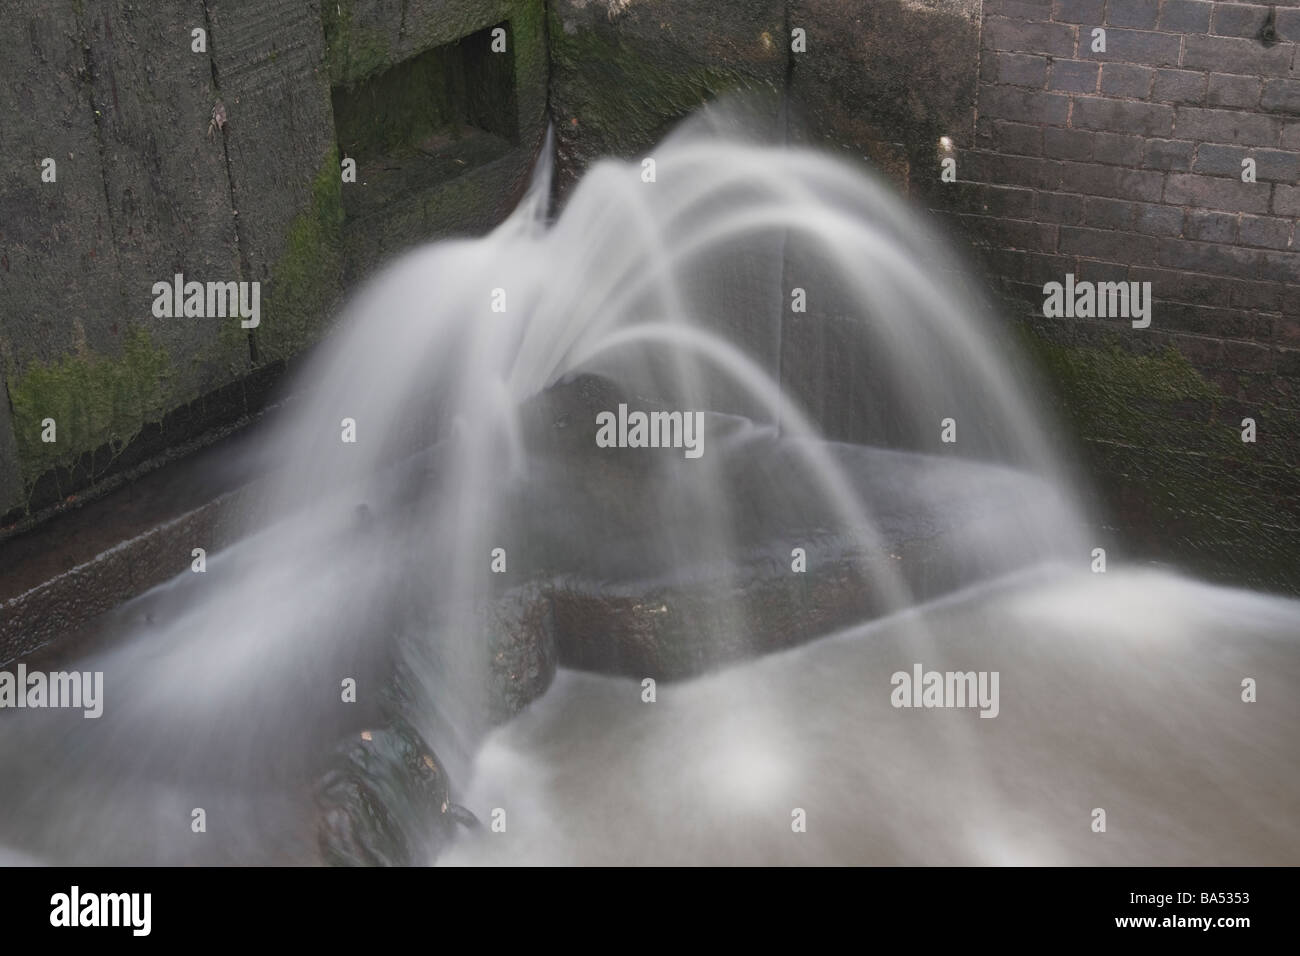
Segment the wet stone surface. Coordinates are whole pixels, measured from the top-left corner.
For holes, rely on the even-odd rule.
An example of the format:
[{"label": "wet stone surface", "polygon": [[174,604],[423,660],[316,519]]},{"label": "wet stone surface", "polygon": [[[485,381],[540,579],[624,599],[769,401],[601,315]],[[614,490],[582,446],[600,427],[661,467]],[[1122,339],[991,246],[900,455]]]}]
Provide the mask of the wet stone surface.
[{"label": "wet stone surface", "polygon": [[431,749],[409,725],[398,722],[384,728],[363,731],[339,747],[337,763],[323,778],[317,792],[319,849],[325,863],[341,866],[404,866],[431,861],[449,844],[459,826],[477,827],[478,822],[471,812],[451,802],[447,775]]}]

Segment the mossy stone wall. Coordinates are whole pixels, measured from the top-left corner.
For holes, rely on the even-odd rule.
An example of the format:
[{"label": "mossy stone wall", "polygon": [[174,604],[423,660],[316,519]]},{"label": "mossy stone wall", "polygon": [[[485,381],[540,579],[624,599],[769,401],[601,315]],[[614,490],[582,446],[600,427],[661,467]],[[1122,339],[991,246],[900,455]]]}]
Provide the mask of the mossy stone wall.
[{"label": "mossy stone wall", "polygon": [[[0,533],[11,532],[201,434],[257,410],[278,372],[323,335],[344,293],[349,249],[371,264],[407,245],[451,229],[484,230],[505,214],[529,172],[544,130],[547,60],[542,0],[188,0],[150,5],[118,0],[16,0],[0,25],[0,116],[0,380],[8,400],[0,403]],[[444,189],[413,198],[418,213],[373,256],[361,246],[373,227],[347,220],[331,97],[334,88],[502,21],[512,32],[516,149]],[[152,286],[178,273],[190,281],[260,281],[261,323],[247,331],[236,318],[156,318]],[[43,158],[57,161],[55,182],[41,182]],[[42,441],[44,420],[55,419],[55,442]],[[195,29],[204,30],[203,50],[194,49]]]}]

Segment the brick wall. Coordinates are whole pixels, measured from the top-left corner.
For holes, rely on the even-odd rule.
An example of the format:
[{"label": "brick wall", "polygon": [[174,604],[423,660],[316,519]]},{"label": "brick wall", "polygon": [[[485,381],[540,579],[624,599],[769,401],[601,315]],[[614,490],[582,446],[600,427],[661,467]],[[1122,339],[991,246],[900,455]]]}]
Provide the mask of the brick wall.
[{"label": "brick wall", "polygon": [[[958,183],[940,192],[939,206],[973,241],[1006,297],[1028,317],[1065,416],[1086,440],[1085,463],[1115,524],[1146,554],[1200,554],[1200,564],[1232,578],[1291,589],[1300,587],[1300,240],[1295,227],[1300,203],[1300,0],[1286,0],[1275,8],[1275,41],[1261,40],[1272,6],[1196,0],[984,0],[974,141],[958,152]],[[1155,301],[1150,329],[1134,329],[1124,320],[1043,319],[1043,285],[1071,272],[1079,279],[1150,281]],[[1241,441],[1241,419],[1257,420],[1258,442]],[[1242,159],[1255,159],[1257,182],[1242,182]],[[1105,29],[1106,52],[1092,52],[1093,29]]]}]

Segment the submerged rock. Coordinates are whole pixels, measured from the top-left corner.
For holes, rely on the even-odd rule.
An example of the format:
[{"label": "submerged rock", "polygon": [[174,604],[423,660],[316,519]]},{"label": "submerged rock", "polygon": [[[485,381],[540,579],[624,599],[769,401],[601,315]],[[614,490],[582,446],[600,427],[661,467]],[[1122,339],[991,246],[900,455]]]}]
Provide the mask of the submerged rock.
[{"label": "submerged rock", "polygon": [[489,608],[487,624],[491,642],[491,671],[489,719],[494,725],[512,718],[544,693],[554,679],[558,658],[555,636],[555,617],[550,590],[539,585],[532,584],[511,588]]},{"label": "submerged rock", "polygon": [[[645,409],[667,407],[591,373],[564,380],[523,405],[523,434],[530,456],[526,480],[500,497],[507,506],[501,525],[513,529],[512,567],[527,570],[549,609],[549,627],[561,665],[636,678],[679,679],[752,656],[801,644],[841,628],[1076,549],[1044,529],[1060,528],[1067,505],[1051,483],[1005,467],[951,457],[792,437],[736,416],[704,413],[704,456],[690,461],[676,448],[599,448],[595,415],[626,402]],[[827,466],[837,469],[861,513],[838,507],[817,474]],[[497,635],[538,630],[516,624],[523,604],[501,601],[495,610]]]},{"label": "submerged rock", "polygon": [[413,729],[400,722],[381,729],[364,731],[340,747],[338,762],[324,777],[317,791],[319,848],[325,863],[340,866],[405,866],[432,861],[449,843],[457,826],[478,825],[473,813],[450,802],[448,776],[433,752]]}]

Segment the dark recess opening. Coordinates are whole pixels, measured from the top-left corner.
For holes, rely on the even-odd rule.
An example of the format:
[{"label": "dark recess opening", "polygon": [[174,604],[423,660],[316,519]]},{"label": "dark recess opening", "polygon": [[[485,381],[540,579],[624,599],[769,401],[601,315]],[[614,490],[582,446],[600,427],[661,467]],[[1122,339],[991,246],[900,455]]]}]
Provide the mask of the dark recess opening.
[{"label": "dark recess opening", "polygon": [[453,178],[508,153],[519,142],[513,52],[495,53],[491,50],[493,29],[506,29],[506,51],[515,49],[507,22],[475,32],[453,43],[433,48],[349,86],[332,89],[335,125],[341,157],[357,160],[357,187],[343,189],[345,212],[354,216]]}]

